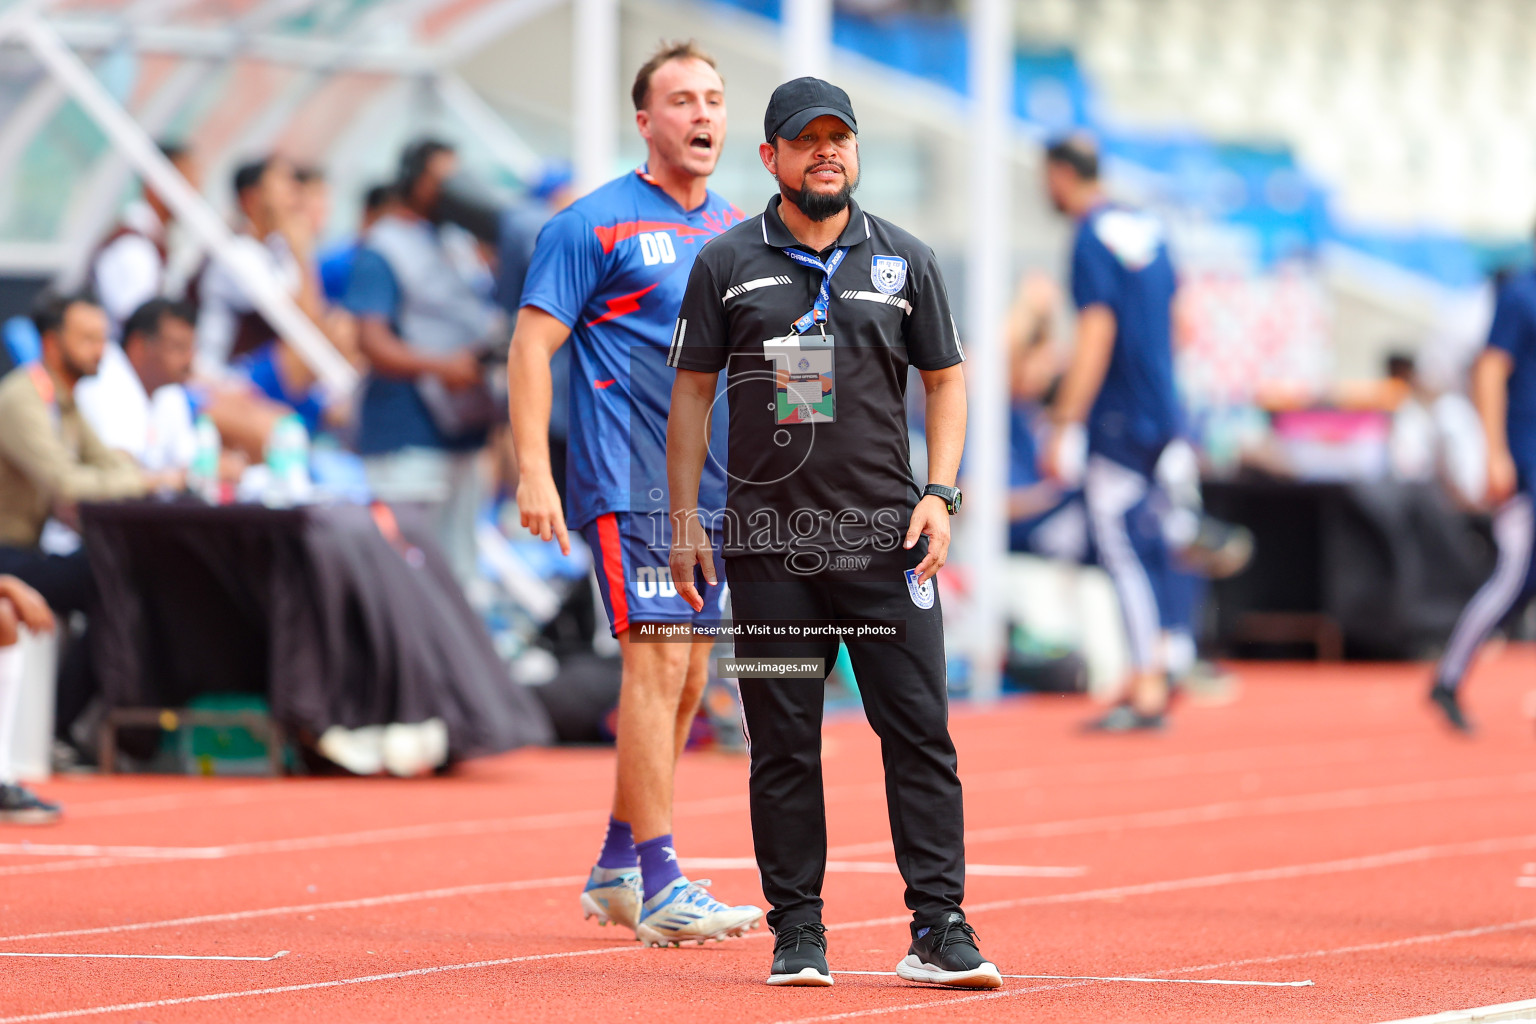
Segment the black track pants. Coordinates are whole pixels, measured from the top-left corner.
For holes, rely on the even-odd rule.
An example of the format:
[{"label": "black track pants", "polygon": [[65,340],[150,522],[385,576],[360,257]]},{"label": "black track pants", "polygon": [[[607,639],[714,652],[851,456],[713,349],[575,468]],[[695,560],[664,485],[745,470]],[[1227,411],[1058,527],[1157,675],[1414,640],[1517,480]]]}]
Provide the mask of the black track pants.
[{"label": "black track pants", "polygon": [[[847,644],[869,722],[881,740],[888,809],[897,866],[906,883],[905,899],[917,922],[928,923],[961,906],[964,886],[963,806],[955,749],[947,729],[947,690],[941,614],[936,589],[932,608],[918,608],[903,581],[802,577],[754,582],[749,560],[735,558],[728,565],[736,623],[791,619],[840,620],[904,620],[907,634],[902,642],[852,641]],[[740,679],[740,689],[750,749],[750,802],[755,849],[773,930],[821,920],[827,839],[820,751],[824,679]],[[737,657],[820,657],[829,671],[837,655],[837,639],[770,642],[737,636]]]}]

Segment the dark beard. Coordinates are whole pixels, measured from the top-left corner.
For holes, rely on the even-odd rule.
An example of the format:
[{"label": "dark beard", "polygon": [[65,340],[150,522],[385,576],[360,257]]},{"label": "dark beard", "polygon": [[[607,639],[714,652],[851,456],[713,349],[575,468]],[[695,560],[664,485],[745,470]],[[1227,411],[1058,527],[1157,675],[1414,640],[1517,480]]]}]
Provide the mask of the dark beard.
[{"label": "dark beard", "polygon": [[845,183],[837,192],[828,193],[795,189],[780,181],[780,186],[783,196],[792,203],[809,219],[814,222],[822,222],[842,212],[848,207],[853,193],[857,187],[859,181],[845,176]]}]

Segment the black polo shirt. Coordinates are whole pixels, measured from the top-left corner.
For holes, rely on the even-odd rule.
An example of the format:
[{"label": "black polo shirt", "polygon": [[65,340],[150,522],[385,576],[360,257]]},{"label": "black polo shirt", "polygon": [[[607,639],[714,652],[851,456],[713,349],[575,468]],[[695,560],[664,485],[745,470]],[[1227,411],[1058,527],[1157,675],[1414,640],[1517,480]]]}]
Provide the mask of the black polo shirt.
[{"label": "black polo shirt", "polygon": [[727,556],[804,550],[803,569],[816,572],[816,554],[898,550],[921,492],[911,472],[905,405],[908,366],[937,371],[965,358],[933,251],[911,234],[850,204],[849,223],[834,247],[818,255],[825,264],[839,247],[847,250],[832,278],[826,324],[797,335],[791,325],[812,309],[825,274],[786,255],[785,248],[811,252],[795,240],[777,212],[781,197],[774,195],[765,211],[706,243],[693,266],[669,353],[669,366],[700,372],[727,371],[729,410],[728,494],[725,539]]}]

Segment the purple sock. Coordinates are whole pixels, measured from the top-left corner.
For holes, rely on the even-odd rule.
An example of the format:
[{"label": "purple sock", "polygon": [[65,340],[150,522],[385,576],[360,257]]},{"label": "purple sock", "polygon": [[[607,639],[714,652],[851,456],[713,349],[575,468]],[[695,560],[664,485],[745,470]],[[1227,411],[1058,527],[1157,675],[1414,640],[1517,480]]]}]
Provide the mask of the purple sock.
[{"label": "purple sock", "polygon": [[634,867],[637,863],[636,850],[630,825],[610,817],[608,828],[597,866],[604,869],[618,869]]},{"label": "purple sock", "polygon": [[650,899],[681,876],[671,834],[667,834],[636,844],[635,849],[638,855],[645,901]]}]

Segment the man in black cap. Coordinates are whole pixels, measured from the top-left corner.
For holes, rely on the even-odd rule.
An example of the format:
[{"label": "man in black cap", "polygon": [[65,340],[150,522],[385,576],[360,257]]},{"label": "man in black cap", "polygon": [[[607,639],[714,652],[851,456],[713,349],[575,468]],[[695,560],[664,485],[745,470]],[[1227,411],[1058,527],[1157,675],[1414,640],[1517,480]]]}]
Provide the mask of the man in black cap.
[{"label": "man in black cap", "polygon": [[[820,758],[824,679],[845,641],[871,725],[881,737],[893,842],[913,916],[911,948],[896,970],[905,979],[974,988],[1000,987],[999,970],[982,956],[961,909],[964,881],[962,792],[947,723],[947,689],[941,612],[934,578],[947,556],[966,412],[962,350],[933,252],[909,233],[861,211],[850,197],[858,182],[857,125],[846,93],[823,81],[804,77],[778,87],[769,103],[760,157],[780,188],[764,212],[708,242],[693,265],[668,358],[677,371],[668,428],[668,472],[674,528],[671,571],[680,594],[698,607],[697,571],[715,580],[708,530],[720,531],[731,580],[738,659],[761,663],[738,674],[751,755],[750,795],[755,847],[776,944],[769,985],[830,985],[821,899],[827,844]],[[704,523],[695,498],[708,451],[709,422],[719,370],[727,370],[729,403],[728,506],[724,515]],[[919,369],[925,390],[930,483],[920,491],[911,474],[904,400],[909,365]]]}]

